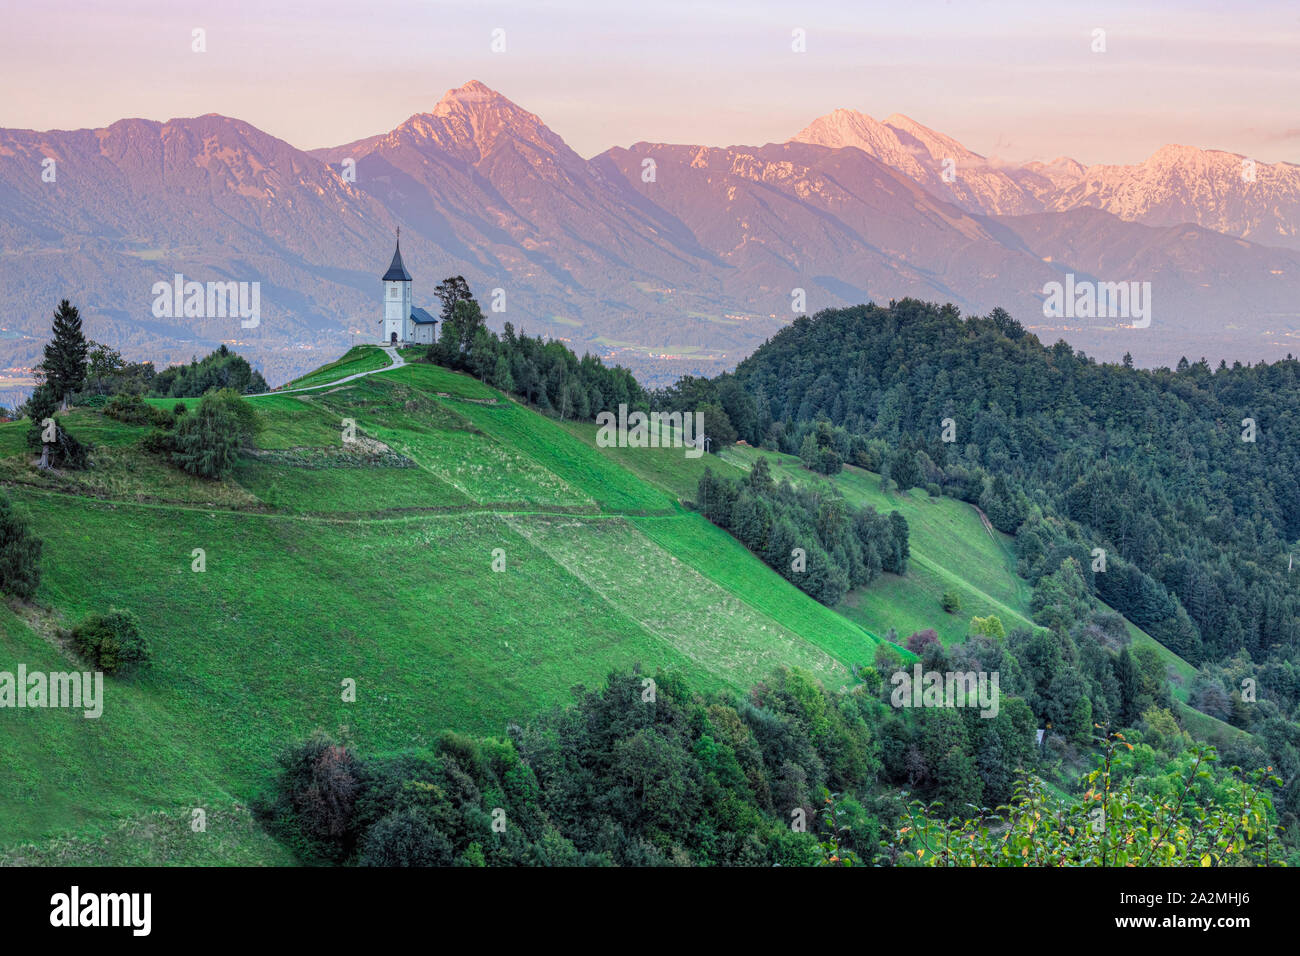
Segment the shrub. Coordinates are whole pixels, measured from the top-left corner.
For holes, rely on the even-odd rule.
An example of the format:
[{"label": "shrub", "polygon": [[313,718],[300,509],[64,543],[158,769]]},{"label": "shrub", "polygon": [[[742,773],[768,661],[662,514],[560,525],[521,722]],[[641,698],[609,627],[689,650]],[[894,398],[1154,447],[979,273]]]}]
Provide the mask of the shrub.
[{"label": "shrub", "polygon": [[140,631],[138,620],[131,611],[111,608],[107,614],[91,614],[71,631],[71,640],[77,652],[97,669],[109,674],[125,673],[146,666],[151,659],[151,649]]},{"label": "shrub", "polygon": [[896,648],[884,642],[876,645],[873,654],[873,665],[879,673],[889,673],[895,670],[901,665],[903,658]]},{"label": "shrub", "polygon": [[170,453],[171,462],[190,474],[209,479],[222,479],[234,468],[241,439],[241,423],[230,403],[214,392],[204,396],[197,411],[180,418],[176,426]]},{"label": "shrub", "polygon": [[954,614],[960,611],[961,607],[960,595],[955,591],[949,590],[944,592],[942,599],[943,610],[948,613]]},{"label": "shrub", "polygon": [[[278,759],[281,772],[275,799],[265,810],[273,828],[301,855],[309,859],[340,862],[353,851],[357,834],[356,819],[357,801],[362,792],[361,765],[349,747],[318,730],[308,739],[283,751]],[[386,848],[391,852],[391,841],[385,841]]]},{"label": "shrub", "polygon": [[[33,451],[42,453],[44,464],[52,467],[83,469],[88,467],[90,446],[82,444],[54,418],[58,404],[50,387],[45,383],[35,389],[25,408],[30,422],[25,438],[27,447]],[[54,420],[53,440],[48,442],[44,424],[46,420]]]},{"label": "shrub", "polygon": [[907,649],[916,655],[920,656],[926,647],[931,644],[939,643],[939,637],[934,629],[929,628],[913,633],[907,640]]},{"label": "shrub", "polygon": [[151,425],[167,428],[173,424],[173,418],[163,410],[154,407],[143,400],[139,395],[119,393],[107,401],[103,408],[103,413],[109,417],[126,424],[139,425]]},{"label": "shrub", "polygon": [[111,397],[104,405],[103,412],[106,416],[125,423],[142,425],[151,423],[151,417],[146,409],[150,408],[137,396],[120,393]]},{"label": "shrub", "polygon": [[949,657],[942,643],[936,638],[935,640],[924,644],[920,654],[920,660],[924,671],[945,671],[950,669]]},{"label": "shrub", "polygon": [[146,452],[162,455],[170,455],[175,448],[174,437],[172,433],[160,428],[153,428],[141,441],[141,446]]},{"label": "shrub", "polygon": [[187,407],[184,402],[178,401],[173,407],[173,414],[178,417],[185,415],[187,412]]},{"label": "shrub", "polygon": [[999,618],[993,614],[983,618],[976,616],[972,617],[968,629],[969,634],[988,637],[999,640],[1005,638],[1006,634],[1005,628]]},{"label": "shrub", "polygon": [[879,693],[883,685],[883,678],[880,672],[873,666],[856,666],[855,671],[858,680],[866,687],[868,693],[874,696]]},{"label": "shrub", "polygon": [[219,404],[229,412],[238,423],[238,438],[241,445],[250,446],[256,437],[264,428],[264,423],[252,404],[244,399],[234,388],[223,388],[208,393],[203,396],[200,403],[200,411],[206,404]]},{"label": "shrub", "polygon": [[39,561],[43,543],[31,533],[27,521],[14,512],[8,499],[0,496],[0,592],[23,599],[30,599],[36,591],[40,578]]},{"label": "shrub", "polygon": [[90,466],[89,452],[91,447],[79,441],[56,422],[55,429],[56,440],[49,444],[49,452],[47,462],[50,467],[83,470]]},{"label": "shrub", "polygon": [[454,851],[450,840],[426,820],[424,815],[417,810],[408,809],[390,813],[368,830],[362,843],[358,861],[360,866],[383,867],[427,867],[452,865]]}]

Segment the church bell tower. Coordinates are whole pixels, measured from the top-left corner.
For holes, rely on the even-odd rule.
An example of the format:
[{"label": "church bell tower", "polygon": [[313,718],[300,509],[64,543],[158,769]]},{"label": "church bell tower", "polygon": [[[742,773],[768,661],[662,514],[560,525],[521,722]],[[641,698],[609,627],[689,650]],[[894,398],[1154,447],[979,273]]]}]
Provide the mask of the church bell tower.
[{"label": "church bell tower", "polygon": [[410,341],[413,337],[410,330],[412,309],[412,277],[405,268],[400,253],[400,232],[399,228],[396,249],[389,268],[382,278],[384,289],[383,341],[385,345]]}]

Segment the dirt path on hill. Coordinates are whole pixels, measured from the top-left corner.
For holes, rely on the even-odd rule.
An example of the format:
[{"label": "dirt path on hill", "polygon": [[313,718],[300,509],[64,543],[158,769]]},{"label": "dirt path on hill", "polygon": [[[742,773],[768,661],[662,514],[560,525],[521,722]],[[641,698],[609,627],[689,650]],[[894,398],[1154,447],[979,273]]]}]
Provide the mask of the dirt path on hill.
[{"label": "dirt path on hill", "polygon": [[377,373],[391,370],[402,367],[407,364],[395,348],[388,346],[381,346],[382,350],[386,353],[391,360],[391,364],[382,368],[365,371],[346,376],[340,379],[315,385],[295,388],[274,390],[267,392],[244,396],[246,398],[253,399],[270,395],[280,395],[298,392],[309,391],[335,386]]}]

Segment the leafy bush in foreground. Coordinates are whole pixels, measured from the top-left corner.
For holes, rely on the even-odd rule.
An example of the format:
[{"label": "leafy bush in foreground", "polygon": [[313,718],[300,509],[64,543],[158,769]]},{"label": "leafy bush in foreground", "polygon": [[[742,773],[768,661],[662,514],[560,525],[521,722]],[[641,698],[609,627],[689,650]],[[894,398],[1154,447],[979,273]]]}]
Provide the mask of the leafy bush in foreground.
[{"label": "leafy bush in foreground", "polygon": [[241,445],[249,444],[263,425],[253,407],[230,388],[203,395],[197,411],[180,416],[169,443],[164,435],[149,435],[146,440],[147,448],[169,448],[171,461],[188,473],[202,478],[217,479],[225,477],[234,467]]},{"label": "leafy bush in foreground", "polygon": [[[986,751],[971,745],[960,727],[969,717],[985,736],[997,734],[1008,778],[1035,765],[1034,719],[1021,700],[1006,700],[996,720],[983,720],[971,710],[923,709],[912,728],[863,684],[849,693],[829,693],[804,671],[782,669],[743,696],[693,694],[675,675],[612,674],[598,691],[577,690],[574,703],[509,729],[509,739],[473,738],[445,731],[432,749],[361,757],[350,746],[319,733],[283,754],[276,791],[261,808],[273,831],[307,861],[383,866],[583,865],[588,866],[943,864],[1101,865],[1217,862],[1270,863],[1274,816],[1262,779],[1244,783],[1230,773],[1211,774],[1197,753],[1161,757],[1145,743],[1122,765],[1107,751],[1104,765],[1085,780],[1086,793],[1057,803],[1038,778],[1024,773],[1020,788],[965,787],[957,778],[982,772]],[[1011,801],[1005,816],[964,823],[915,805],[909,812],[879,753],[896,745],[938,767],[940,797],[956,787],[977,802],[991,791]],[[1101,807],[1107,823],[1098,836],[1085,833]]]},{"label": "leafy bush in foreground", "polygon": [[917,862],[929,866],[1192,866],[1269,865],[1276,862],[1282,848],[1272,819],[1272,802],[1262,791],[1264,784],[1281,785],[1281,779],[1265,770],[1231,778],[1216,787],[1207,767],[1217,759],[1214,747],[1194,748],[1183,778],[1172,793],[1145,786],[1136,773],[1120,781],[1116,772],[1116,753],[1119,748],[1133,749],[1121,733],[1108,734],[1100,766],[1084,777],[1085,792],[1064,802],[1051,797],[1041,779],[1024,774],[1010,804],[972,819],[929,817],[920,802],[914,802],[896,835],[900,862]]},{"label": "leafy bush in foreground", "polygon": [[137,618],[131,611],[113,608],[106,614],[91,614],[71,631],[71,640],[77,652],[97,669],[109,674],[125,673],[146,666],[151,658],[150,647],[140,630]]},{"label": "leafy bush in foreground", "polygon": [[43,543],[32,534],[26,520],[13,511],[10,501],[4,497],[0,497],[0,592],[23,599],[29,599],[34,595],[40,580],[39,562]]}]

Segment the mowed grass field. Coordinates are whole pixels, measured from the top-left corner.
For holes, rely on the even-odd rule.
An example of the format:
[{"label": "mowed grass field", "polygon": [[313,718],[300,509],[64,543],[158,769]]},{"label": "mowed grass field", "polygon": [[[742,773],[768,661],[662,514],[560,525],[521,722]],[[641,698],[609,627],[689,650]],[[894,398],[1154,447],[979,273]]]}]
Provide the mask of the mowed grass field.
[{"label": "mowed grass field", "polygon": [[[464,376],[420,364],[313,391],[253,398],[266,427],[230,478],[217,483],[191,479],[138,447],[148,428],[122,425],[89,408],[67,412],[65,426],[96,444],[94,469],[80,473],[38,473],[23,443],[26,422],[0,425],[0,483],[44,543],[42,583],[33,607],[0,608],[0,671],[75,669],[75,659],[58,644],[57,629],[113,606],[133,609],[153,647],[154,666],[136,677],[106,679],[104,715],[93,721],[74,711],[3,709],[0,720],[0,862],[270,864],[291,862],[250,816],[248,807],[272,780],[277,752],[318,728],[344,734],[367,752],[429,746],[444,729],[502,735],[508,723],[569,700],[574,685],[598,683],[613,668],[677,669],[701,689],[746,689],[780,664],[804,666],[833,688],[852,682],[851,664],[871,660],[873,633],[812,601],[699,516],[683,509],[673,488],[648,480],[563,426]],[[195,834],[188,825],[195,809],[208,813],[207,831]],[[343,442],[344,419],[353,419],[361,445]],[[356,701],[343,700],[344,683],[356,682]],[[192,570],[196,549],[204,552],[205,571]]]}]

